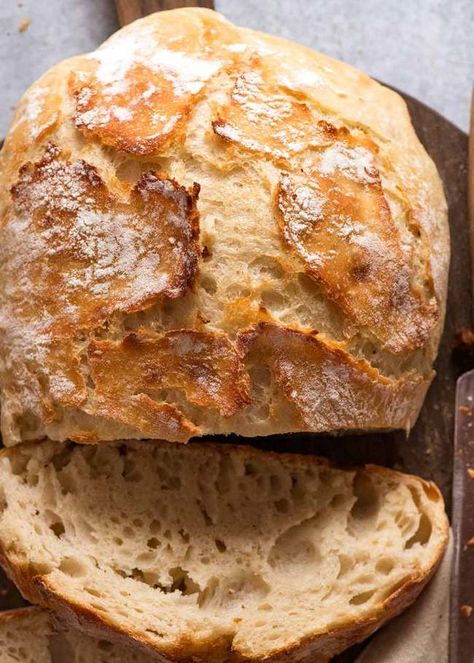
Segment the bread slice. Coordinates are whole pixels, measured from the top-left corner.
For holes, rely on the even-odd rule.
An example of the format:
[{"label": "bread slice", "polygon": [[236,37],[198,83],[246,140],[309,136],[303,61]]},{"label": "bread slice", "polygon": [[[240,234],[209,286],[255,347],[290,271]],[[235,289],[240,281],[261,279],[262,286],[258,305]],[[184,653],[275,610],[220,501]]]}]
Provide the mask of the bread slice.
[{"label": "bread slice", "polygon": [[360,470],[338,470],[316,457],[267,453],[248,448],[194,443],[188,446],[149,442],[84,446],[46,441],[5,450],[0,457],[0,557],[5,568],[27,599],[52,609],[67,624],[94,635],[133,643],[140,651],[157,653],[159,660],[207,662],[268,661],[323,661],[368,635],[414,600],[434,571],[446,546],[448,526],[440,493],[431,482],[372,465]]},{"label": "bread slice", "polygon": [[127,650],[107,640],[94,639],[69,629],[58,628],[53,622],[49,614],[41,609],[32,607],[22,609],[0,612],[0,663],[151,663],[153,659],[147,655]]}]

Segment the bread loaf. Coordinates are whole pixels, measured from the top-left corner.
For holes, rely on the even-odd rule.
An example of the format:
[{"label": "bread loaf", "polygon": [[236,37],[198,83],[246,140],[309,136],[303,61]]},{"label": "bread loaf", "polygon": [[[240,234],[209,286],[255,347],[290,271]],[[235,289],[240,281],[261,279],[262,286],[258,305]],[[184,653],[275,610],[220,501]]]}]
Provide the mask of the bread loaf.
[{"label": "bread loaf", "polygon": [[61,62],[30,88],[21,101],[1,154],[0,366],[3,436],[6,444],[43,437],[82,442],[128,438],[161,438],[179,442],[204,433],[263,435],[279,432],[411,428],[430,382],[444,315],[449,248],[445,198],[436,169],[416,137],[401,97],[351,67],[293,43],[234,26],[209,10],[182,9],[149,16],[123,29],[93,53]]},{"label": "bread loaf", "polygon": [[114,644],[107,640],[94,639],[70,629],[58,628],[52,621],[48,613],[38,608],[26,608],[5,612],[0,612],[0,663],[152,663],[155,659],[146,655],[130,651]]},{"label": "bread loaf", "polygon": [[0,560],[27,599],[53,610],[64,623],[95,636],[133,644],[140,651],[157,655],[159,660],[201,663],[265,662],[270,663],[322,662],[368,635],[414,600],[435,570],[447,542],[447,521],[439,491],[433,484],[411,476],[373,466],[358,470],[340,470],[315,457],[266,453],[248,448],[199,444],[181,445],[135,441],[127,444],[78,445],[49,442],[23,444],[3,452],[0,461]]}]

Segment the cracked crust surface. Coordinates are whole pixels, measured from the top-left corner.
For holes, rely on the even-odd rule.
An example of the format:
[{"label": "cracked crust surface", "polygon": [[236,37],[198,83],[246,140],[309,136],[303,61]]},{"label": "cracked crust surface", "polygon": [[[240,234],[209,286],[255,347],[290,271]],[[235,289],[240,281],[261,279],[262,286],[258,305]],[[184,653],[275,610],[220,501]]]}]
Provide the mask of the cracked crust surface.
[{"label": "cracked crust surface", "polygon": [[[402,99],[355,69],[290,42],[233,26],[215,13],[191,8],[155,14],[124,28],[93,53],[61,63],[31,87],[22,100],[0,156],[0,169],[4,186],[0,195],[0,372],[3,438],[7,445],[44,436],[88,442],[111,439],[154,437],[183,442],[197,434],[232,432],[248,436],[298,431],[411,428],[430,382],[444,315],[449,246],[444,195],[436,170],[416,138]],[[132,357],[126,338],[150,338]],[[247,348],[240,344],[264,324],[271,325]],[[177,338],[186,339],[191,349],[180,355]],[[334,397],[339,394],[347,406],[343,417]],[[100,368],[97,348],[107,349]],[[115,360],[106,368],[112,348]]]}]

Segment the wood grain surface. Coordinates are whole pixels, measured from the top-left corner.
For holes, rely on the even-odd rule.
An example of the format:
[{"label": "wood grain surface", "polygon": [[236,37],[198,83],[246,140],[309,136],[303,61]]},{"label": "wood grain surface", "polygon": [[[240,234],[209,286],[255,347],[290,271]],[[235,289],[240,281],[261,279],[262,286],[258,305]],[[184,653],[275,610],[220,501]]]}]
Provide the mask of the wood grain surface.
[{"label": "wood grain surface", "polygon": [[[403,432],[337,437],[306,434],[275,436],[264,438],[239,440],[232,436],[221,441],[252,443],[260,448],[323,455],[342,465],[357,465],[367,463],[375,463],[407,471],[435,481],[442,490],[450,514],[453,453],[454,402],[457,377],[471,366],[471,359],[461,350],[455,350],[454,341],[459,331],[471,327],[471,313],[473,309],[473,286],[468,215],[467,167],[468,145],[467,135],[432,109],[407,95],[402,94],[407,103],[414,126],[421,141],[435,162],[442,177],[449,207],[452,254],[449,282],[448,305],[445,328],[435,368],[437,375],[429,391],[419,419],[408,437]],[[212,7],[213,2],[174,2],[170,0],[115,0],[121,25],[154,11],[181,6],[198,6]],[[0,572],[0,609],[14,608],[24,603],[17,591]],[[334,659],[334,663],[352,663],[363,646],[359,645]]]}]

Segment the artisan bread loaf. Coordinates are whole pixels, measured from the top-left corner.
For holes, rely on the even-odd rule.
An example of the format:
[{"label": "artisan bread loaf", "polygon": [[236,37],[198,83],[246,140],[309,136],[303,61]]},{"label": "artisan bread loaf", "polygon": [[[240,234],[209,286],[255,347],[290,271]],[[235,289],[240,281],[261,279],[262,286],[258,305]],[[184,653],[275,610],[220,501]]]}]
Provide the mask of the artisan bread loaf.
[{"label": "artisan bread loaf", "polygon": [[0,368],[4,444],[44,437],[82,442],[129,438],[152,438],[182,441],[204,433],[236,433],[249,436],[284,432],[411,428],[430,382],[444,315],[449,248],[445,199],[436,169],[417,139],[402,98],[351,67],[293,43],[234,26],[210,10],[184,9],[154,14],[121,30],[93,53],[58,64],[29,89],[19,105],[1,155]]},{"label": "artisan bread loaf", "polygon": [[139,651],[155,653],[163,660],[203,662],[272,661],[323,661],[368,635],[414,600],[434,571],[446,545],[448,525],[439,491],[433,484],[411,476],[373,466],[358,470],[341,470],[311,456],[271,454],[243,447],[199,444],[179,445],[138,441],[87,446],[46,442],[21,444],[4,452],[0,459],[0,557],[5,568],[27,599],[53,610],[60,620],[89,634],[133,643]]},{"label": "artisan bread loaf", "polygon": [[134,652],[114,644],[107,640],[94,639],[70,629],[65,629],[54,624],[47,612],[33,607],[4,612],[0,612],[0,663],[152,663],[155,659],[143,654]]}]

